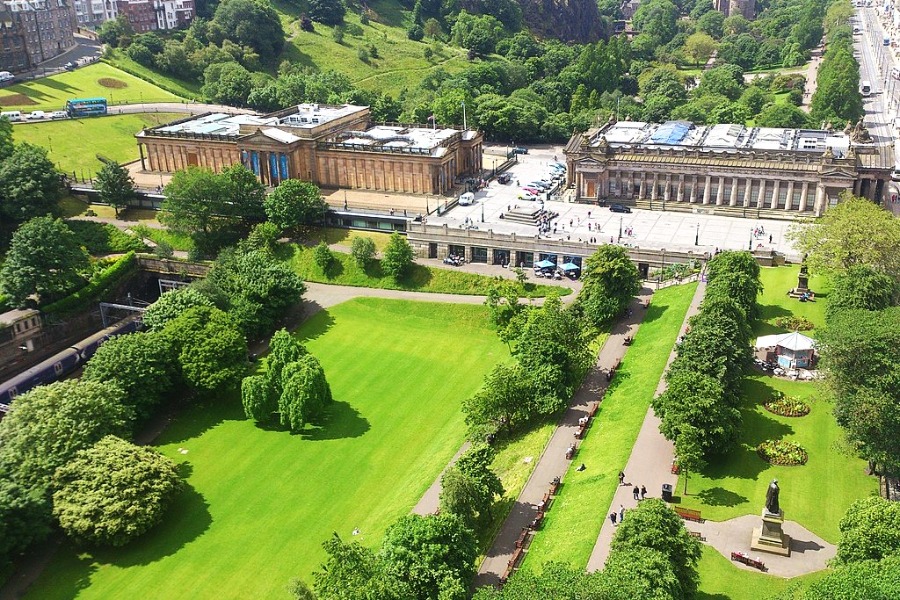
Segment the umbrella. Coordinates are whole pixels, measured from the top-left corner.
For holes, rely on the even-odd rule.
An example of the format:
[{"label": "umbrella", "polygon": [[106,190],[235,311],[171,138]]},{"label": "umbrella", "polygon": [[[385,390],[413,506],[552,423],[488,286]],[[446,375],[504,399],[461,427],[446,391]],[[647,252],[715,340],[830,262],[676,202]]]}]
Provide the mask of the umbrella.
[{"label": "umbrella", "polygon": [[561,267],[563,271],[578,270],[581,268],[576,264],[570,262],[562,265],[562,267]]},{"label": "umbrella", "polygon": [[555,267],[556,265],[555,263],[548,260],[544,260],[537,263],[536,266],[542,269]]}]

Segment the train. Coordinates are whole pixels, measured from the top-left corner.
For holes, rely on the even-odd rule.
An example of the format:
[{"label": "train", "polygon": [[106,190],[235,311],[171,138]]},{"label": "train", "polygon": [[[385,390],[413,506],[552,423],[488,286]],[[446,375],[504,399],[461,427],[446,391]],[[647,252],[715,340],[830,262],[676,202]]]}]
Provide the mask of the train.
[{"label": "train", "polygon": [[143,326],[139,316],[131,316],[86,338],[29,369],[5,381],[0,384],[0,416],[9,411],[10,405],[17,396],[38,386],[51,383],[71,373],[88,361],[102,344],[113,336],[137,331]]}]

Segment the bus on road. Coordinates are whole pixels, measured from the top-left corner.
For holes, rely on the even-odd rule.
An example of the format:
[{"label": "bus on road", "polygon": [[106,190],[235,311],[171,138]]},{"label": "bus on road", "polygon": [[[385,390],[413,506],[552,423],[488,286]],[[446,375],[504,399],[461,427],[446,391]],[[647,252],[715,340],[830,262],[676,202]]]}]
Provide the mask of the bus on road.
[{"label": "bus on road", "polygon": [[84,99],[71,99],[66,102],[66,111],[70,118],[74,118],[105,115],[107,114],[107,102],[106,98],[86,98]]},{"label": "bus on road", "polygon": [[867,80],[862,81],[860,89],[861,93],[864,97],[870,95],[872,91],[870,82]]}]

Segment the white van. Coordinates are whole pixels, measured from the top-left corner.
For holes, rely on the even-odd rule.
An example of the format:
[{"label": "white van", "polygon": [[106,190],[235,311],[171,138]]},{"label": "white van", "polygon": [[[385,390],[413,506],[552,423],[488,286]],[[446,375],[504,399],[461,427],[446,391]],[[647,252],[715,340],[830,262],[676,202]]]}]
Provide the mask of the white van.
[{"label": "white van", "polygon": [[468,192],[461,195],[459,199],[459,205],[463,206],[467,206],[475,204],[475,196],[472,192]]},{"label": "white van", "polygon": [[22,120],[22,115],[20,111],[5,111],[0,113],[0,117],[6,117],[9,121],[13,122]]},{"label": "white van", "polygon": [[0,83],[11,81],[14,79],[14,75],[11,72],[7,71],[0,71]]}]

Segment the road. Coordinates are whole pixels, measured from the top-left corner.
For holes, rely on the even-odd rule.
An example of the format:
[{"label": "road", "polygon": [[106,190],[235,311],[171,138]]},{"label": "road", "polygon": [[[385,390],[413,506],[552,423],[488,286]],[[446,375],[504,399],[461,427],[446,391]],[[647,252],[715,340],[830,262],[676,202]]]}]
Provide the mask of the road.
[{"label": "road", "polygon": [[[249,109],[237,108],[225,105],[186,102],[146,103],[125,104],[113,106],[108,106],[108,115],[134,114],[145,113],[168,113],[201,114],[211,112],[215,112],[231,114],[250,114],[255,112]],[[28,124],[45,122],[50,120],[50,111],[45,111],[47,116],[42,119],[30,119],[23,113],[23,120],[14,122],[13,125],[24,126]]]}]

